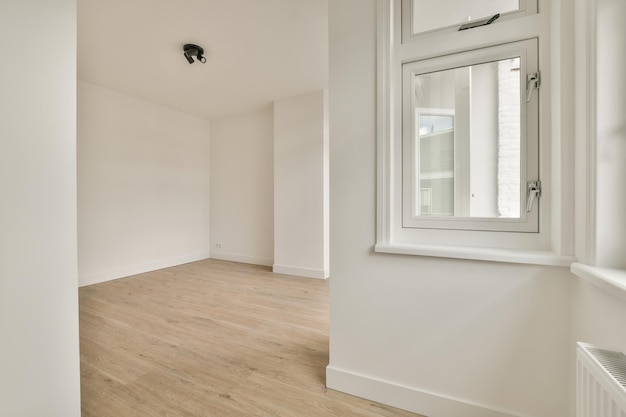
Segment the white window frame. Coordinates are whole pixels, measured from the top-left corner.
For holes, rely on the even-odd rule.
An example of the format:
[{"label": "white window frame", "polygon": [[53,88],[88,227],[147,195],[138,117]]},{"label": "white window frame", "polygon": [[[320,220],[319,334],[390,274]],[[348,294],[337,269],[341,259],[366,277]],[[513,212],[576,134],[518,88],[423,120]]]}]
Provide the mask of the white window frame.
[{"label": "white window frame", "polygon": [[[530,102],[526,103],[526,74],[538,71],[538,52],[536,39],[523,41],[474,50],[451,55],[403,64],[403,94],[402,146],[403,150],[402,171],[402,180],[403,186],[402,195],[403,217],[402,224],[404,228],[431,228],[461,230],[483,230],[513,232],[539,232],[539,198],[534,204],[530,212],[526,212],[527,193],[526,182],[539,179],[538,164],[538,128],[538,93],[533,91]],[[519,57],[521,61],[520,110],[520,125],[521,129],[520,140],[521,161],[520,170],[520,218],[484,218],[451,216],[437,218],[412,216],[413,211],[413,190],[418,189],[414,182],[416,176],[415,170],[419,165],[416,161],[414,111],[415,107],[414,82],[415,75],[512,58]]]},{"label": "white window frame", "polygon": [[[561,156],[573,150],[557,136],[560,120],[551,114],[556,107],[552,101],[550,78],[552,65],[555,60],[550,54],[555,43],[551,37],[550,14],[525,12],[490,25],[459,32],[446,29],[412,37],[409,41],[402,42],[402,0],[378,0],[379,11],[378,62],[378,126],[377,239],[375,247],[376,252],[548,265],[569,266],[573,261],[573,242],[566,241],[572,235],[573,213],[573,193],[560,182],[565,175],[573,175],[573,165]],[[502,232],[469,230],[415,229],[402,227],[402,65],[406,63],[519,41],[538,38],[542,80],[541,89],[533,93],[540,95],[540,151],[539,169],[544,192],[539,207],[539,231],[535,233]]]}]

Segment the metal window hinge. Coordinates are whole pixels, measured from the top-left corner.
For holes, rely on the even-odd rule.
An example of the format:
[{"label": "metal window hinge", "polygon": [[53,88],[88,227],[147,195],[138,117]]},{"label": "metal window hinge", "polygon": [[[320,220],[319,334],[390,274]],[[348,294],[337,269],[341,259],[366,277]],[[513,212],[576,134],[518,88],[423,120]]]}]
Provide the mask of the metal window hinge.
[{"label": "metal window hinge", "polygon": [[542,191],[541,185],[541,181],[537,180],[538,181],[529,181],[527,184],[528,193],[527,200],[527,212],[531,212],[534,204],[535,200],[541,197]]},{"label": "metal window hinge", "polygon": [[527,103],[530,102],[532,95],[533,90],[540,88],[541,84],[541,76],[540,72],[534,72],[536,73],[531,73],[527,74]]}]

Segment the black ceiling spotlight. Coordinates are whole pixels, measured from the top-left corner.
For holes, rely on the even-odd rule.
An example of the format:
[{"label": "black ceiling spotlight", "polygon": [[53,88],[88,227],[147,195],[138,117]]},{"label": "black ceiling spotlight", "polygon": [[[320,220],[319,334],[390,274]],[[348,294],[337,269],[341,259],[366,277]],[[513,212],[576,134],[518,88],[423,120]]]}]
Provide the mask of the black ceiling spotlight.
[{"label": "black ceiling spotlight", "polygon": [[203,63],[207,62],[204,56],[204,49],[198,45],[190,44],[185,44],[183,48],[185,57],[190,64],[194,63],[193,57],[195,56],[197,60]]}]

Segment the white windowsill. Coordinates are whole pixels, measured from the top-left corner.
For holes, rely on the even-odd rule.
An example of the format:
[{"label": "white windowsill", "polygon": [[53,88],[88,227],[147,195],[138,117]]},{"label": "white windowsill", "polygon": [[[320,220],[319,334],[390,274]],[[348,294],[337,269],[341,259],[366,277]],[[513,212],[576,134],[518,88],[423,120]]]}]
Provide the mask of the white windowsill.
[{"label": "white windowsill", "polygon": [[576,275],[591,282],[593,284],[607,292],[608,292],[626,301],[626,270],[613,269],[596,267],[580,263],[573,263],[571,266],[571,272]]},{"label": "white windowsill", "polygon": [[531,251],[489,248],[458,247],[454,246],[420,245],[380,244],[375,244],[375,251],[381,253],[385,253],[461,259],[513,263],[568,267],[576,261],[576,257],[560,255],[549,251]]}]

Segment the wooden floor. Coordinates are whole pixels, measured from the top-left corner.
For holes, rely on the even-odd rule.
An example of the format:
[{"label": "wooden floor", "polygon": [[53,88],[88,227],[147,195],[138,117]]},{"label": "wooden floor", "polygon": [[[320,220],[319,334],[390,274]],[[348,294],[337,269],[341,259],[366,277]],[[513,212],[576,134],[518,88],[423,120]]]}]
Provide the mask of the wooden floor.
[{"label": "wooden floor", "polygon": [[83,417],[206,417],[264,416],[279,417],[361,416],[365,417],[414,416],[416,415],[325,389],[325,367],[328,362],[328,281],[303,279],[272,274],[268,268],[213,260],[207,260],[81,288],[80,293],[81,383]]}]

